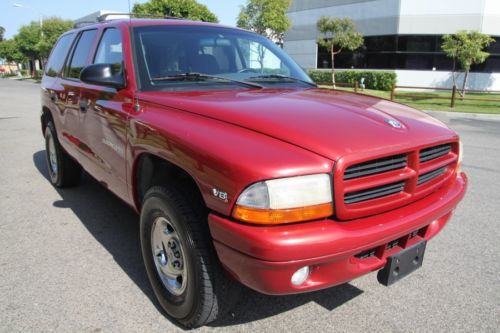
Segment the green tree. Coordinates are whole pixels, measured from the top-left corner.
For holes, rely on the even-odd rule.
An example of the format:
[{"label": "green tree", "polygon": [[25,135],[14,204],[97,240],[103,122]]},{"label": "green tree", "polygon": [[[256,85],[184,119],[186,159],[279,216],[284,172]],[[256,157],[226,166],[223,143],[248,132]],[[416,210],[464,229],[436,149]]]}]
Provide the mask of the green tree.
[{"label": "green tree", "polygon": [[491,54],[483,50],[496,40],[488,35],[475,31],[460,31],[455,34],[447,35],[443,36],[443,42],[441,46],[442,50],[447,54],[447,56],[453,59],[453,67],[452,74],[454,87],[456,84],[456,80],[459,74],[456,67],[457,61],[464,73],[463,77],[462,87],[460,95],[464,97],[467,78],[472,65],[483,63],[489,56]]},{"label": "green tree", "polygon": [[242,6],[237,20],[237,26],[249,30],[253,31],[266,37],[272,40],[282,47],[284,39],[284,33],[291,27],[291,23],[286,14],[287,10],[291,4],[291,0],[247,0],[246,6]]},{"label": "green tree", "polygon": [[25,56],[20,52],[19,47],[14,39],[7,39],[9,40],[4,40],[0,42],[0,58],[4,59],[9,63],[15,62],[19,69],[19,64],[26,61],[27,60]]},{"label": "green tree", "polygon": [[47,59],[49,55],[51,50],[57,41],[60,36],[65,32],[73,28],[73,21],[69,20],[64,20],[60,18],[56,17],[52,17],[44,19],[42,31],[43,33],[37,45],[37,49],[39,54],[40,59],[45,60]]},{"label": "green tree", "polygon": [[363,35],[357,31],[354,22],[349,18],[330,18],[323,15],[317,22],[317,28],[323,36],[317,40],[318,44],[326,48],[329,52],[331,56],[332,70],[332,83],[335,88],[335,55],[340,53],[343,49],[354,50],[362,46],[364,42]]},{"label": "green tree", "polygon": [[136,14],[141,14],[165,16],[165,15],[179,18],[183,18],[192,20],[218,23],[218,17],[209,10],[207,6],[200,4],[194,0],[149,0],[148,2],[141,4],[136,3],[133,8],[132,12]]},{"label": "green tree", "polygon": [[38,58],[42,63],[47,59],[52,48],[62,33],[72,28],[73,22],[68,20],[64,20],[56,17],[45,18],[43,22],[43,27],[40,27],[39,22],[32,21],[30,24],[22,26],[14,37],[14,39],[19,51],[23,54],[25,58],[30,60],[32,65]]},{"label": "green tree", "polygon": [[27,59],[29,59],[32,64],[35,60],[39,58],[39,53],[37,45],[40,41],[41,37],[41,31],[40,26],[38,22],[33,21],[29,25],[25,25],[20,28],[18,32],[14,37],[15,45],[17,45],[19,52]]},{"label": "green tree", "polygon": [[0,42],[4,40],[4,38],[5,28],[1,26],[0,27]]}]

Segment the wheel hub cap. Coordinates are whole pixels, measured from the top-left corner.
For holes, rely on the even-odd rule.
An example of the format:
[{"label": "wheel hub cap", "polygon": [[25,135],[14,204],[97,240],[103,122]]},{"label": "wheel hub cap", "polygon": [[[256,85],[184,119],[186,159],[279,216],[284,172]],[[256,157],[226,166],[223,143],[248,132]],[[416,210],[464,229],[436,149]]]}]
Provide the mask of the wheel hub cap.
[{"label": "wheel hub cap", "polygon": [[151,233],[151,242],[152,252],[157,272],[165,288],[171,293],[175,295],[180,295],[185,291],[187,282],[187,271],[184,262],[184,250],[177,231],[172,223],[164,217],[159,217],[154,221]]}]

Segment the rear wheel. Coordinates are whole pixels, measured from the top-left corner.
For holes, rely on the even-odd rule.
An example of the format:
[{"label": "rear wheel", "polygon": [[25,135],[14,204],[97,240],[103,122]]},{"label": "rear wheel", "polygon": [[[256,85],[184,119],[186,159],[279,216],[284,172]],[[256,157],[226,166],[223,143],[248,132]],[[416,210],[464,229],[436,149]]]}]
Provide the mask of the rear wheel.
[{"label": "rear wheel", "polygon": [[168,315],[187,328],[197,327],[212,321],[222,316],[237,299],[239,286],[228,278],[220,265],[215,253],[207,226],[206,216],[189,196],[179,191],[174,187],[153,187],[146,193],[141,214],[141,244],[143,257],[149,279],[159,303]]},{"label": "rear wheel", "polygon": [[52,122],[48,122],[45,130],[46,152],[46,158],[50,181],[54,186],[62,188],[74,186],[79,183],[81,176],[81,166],[76,162],[63,150],[58,141],[55,128]]}]

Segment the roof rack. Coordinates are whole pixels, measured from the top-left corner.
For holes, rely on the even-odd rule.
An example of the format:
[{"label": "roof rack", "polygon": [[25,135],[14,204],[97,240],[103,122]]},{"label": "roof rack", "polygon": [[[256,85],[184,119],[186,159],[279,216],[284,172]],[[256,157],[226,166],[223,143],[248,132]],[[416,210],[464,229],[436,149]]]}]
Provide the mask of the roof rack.
[{"label": "roof rack", "polygon": [[73,25],[74,30],[75,29],[90,25],[98,23],[95,21],[80,21],[82,22],[78,22]]},{"label": "roof rack", "polygon": [[[182,20],[186,18],[183,18],[166,15],[149,14],[129,13],[111,12],[100,15],[96,17],[95,21],[81,21],[74,24],[73,27],[75,29],[94,24],[114,20],[123,19],[124,16],[131,18],[148,18],[165,19]],[[119,16],[114,18],[113,16]]]},{"label": "roof rack", "polygon": [[97,21],[100,22],[104,22],[113,18],[109,19],[107,18],[110,16],[127,16],[131,18],[133,17],[138,18],[147,18],[168,19],[184,19],[182,18],[166,15],[150,14],[130,13],[106,13],[97,17]]}]

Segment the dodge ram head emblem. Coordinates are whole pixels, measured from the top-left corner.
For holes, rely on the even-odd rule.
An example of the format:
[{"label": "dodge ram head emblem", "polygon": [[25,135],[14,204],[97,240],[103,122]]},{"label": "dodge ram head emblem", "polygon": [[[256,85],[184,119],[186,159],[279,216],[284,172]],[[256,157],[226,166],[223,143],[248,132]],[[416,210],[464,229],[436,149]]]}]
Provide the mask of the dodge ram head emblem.
[{"label": "dodge ram head emblem", "polygon": [[399,122],[393,119],[386,119],[386,122],[394,128],[400,129],[401,127],[402,129],[402,124]]}]

